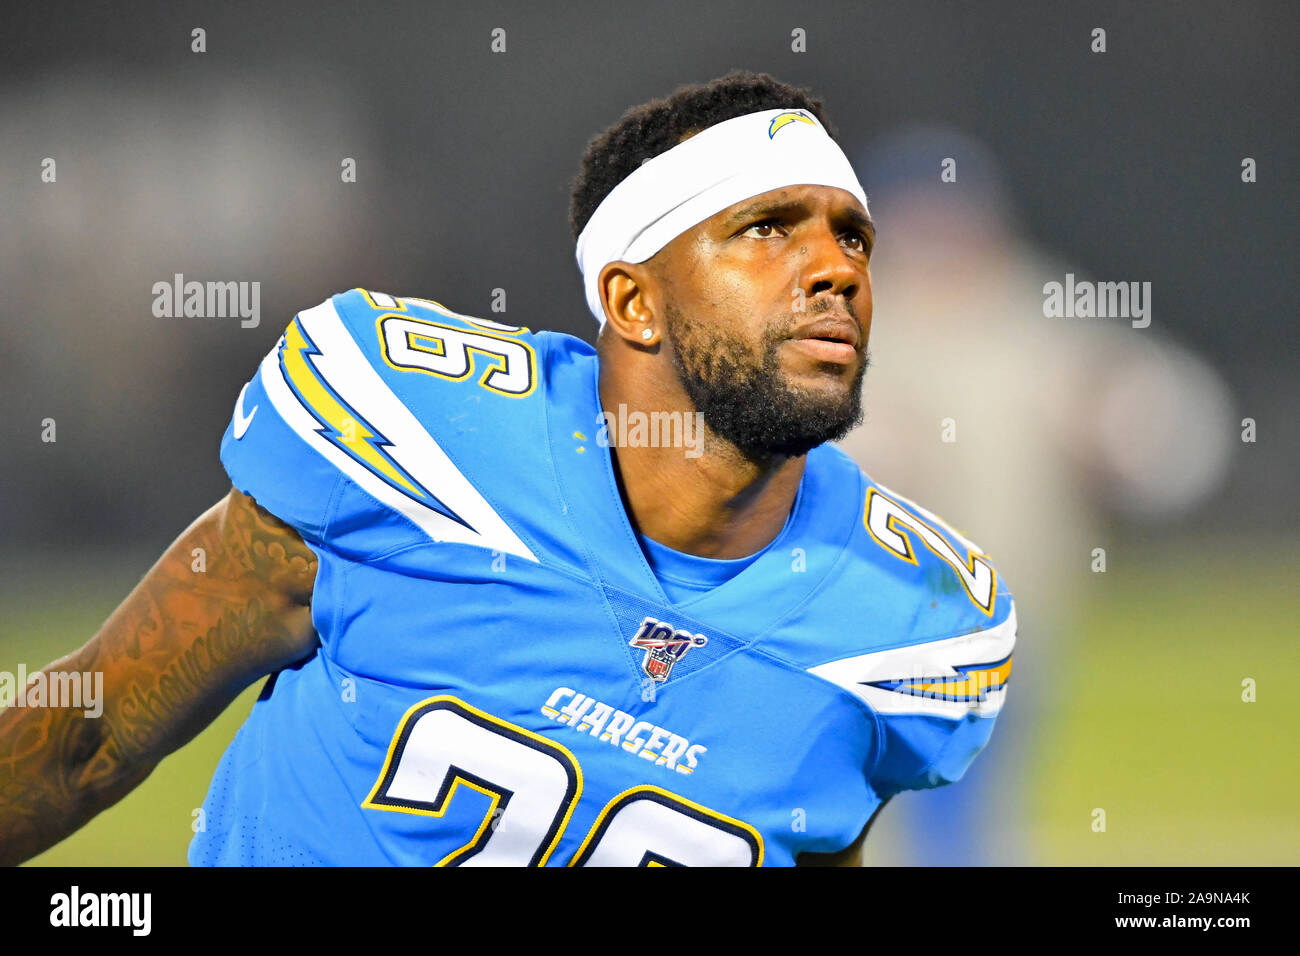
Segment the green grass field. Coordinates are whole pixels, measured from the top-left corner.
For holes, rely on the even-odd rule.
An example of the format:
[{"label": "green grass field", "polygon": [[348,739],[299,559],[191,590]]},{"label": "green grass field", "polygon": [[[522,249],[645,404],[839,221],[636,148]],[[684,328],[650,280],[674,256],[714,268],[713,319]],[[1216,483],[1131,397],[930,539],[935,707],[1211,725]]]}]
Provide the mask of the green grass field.
[{"label": "green grass field", "polygon": [[[1300,598],[1293,579],[1294,547],[1278,541],[1233,555],[1194,541],[1140,555],[1126,574],[1109,574],[1092,589],[1095,596],[1075,625],[1062,658],[1059,702],[1037,737],[1042,752],[1024,755],[1025,775],[1007,784],[1023,788],[1031,863],[1103,865],[1300,864],[1300,825],[1296,811],[1300,780],[1291,712],[1282,694],[1295,671]],[[259,682],[182,751],[167,759],[139,789],[73,836],[33,861],[38,865],[183,865],[193,822],[218,759],[256,698]],[[11,579],[5,589],[5,638],[0,644],[0,669],[38,668],[88,639],[149,563],[115,562],[116,571],[94,570],[94,563],[68,568],[61,589]],[[1256,680],[1256,702],[1242,702],[1242,679]],[[1094,807],[1106,810],[1106,832],[1092,831]]]},{"label": "green grass field", "polygon": [[[1041,863],[1095,865],[1263,865],[1300,863],[1300,771],[1292,710],[1284,693],[1297,665],[1300,592],[1294,584],[1295,546],[1275,541],[1247,552],[1224,553],[1219,542],[1190,544],[1142,555],[1133,572],[1111,577],[1078,623],[1066,669],[1077,690],[1042,736],[1053,743],[1032,761],[1043,770],[1030,784],[1030,822]],[[1092,808],[1106,810],[1106,832],[1092,831]],[[1255,680],[1255,702],[1241,700],[1246,677]]]}]

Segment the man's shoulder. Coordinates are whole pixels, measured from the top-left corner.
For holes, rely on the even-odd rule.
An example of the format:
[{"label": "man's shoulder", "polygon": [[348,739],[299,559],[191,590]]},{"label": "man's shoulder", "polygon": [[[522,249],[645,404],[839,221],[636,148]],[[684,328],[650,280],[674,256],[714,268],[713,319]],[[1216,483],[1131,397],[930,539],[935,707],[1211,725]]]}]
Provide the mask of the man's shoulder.
[{"label": "man's shoulder", "polygon": [[[874,479],[841,450],[831,445],[823,446],[823,469],[832,468],[839,474],[838,485],[855,496],[854,525],[847,548],[847,575],[873,584],[861,593],[877,598],[887,594],[895,602],[916,606],[918,619],[933,622],[937,629],[949,628],[950,633],[993,626],[1006,620],[1013,600],[990,555],[954,525],[927,508]],[[918,625],[922,630],[932,625]]]},{"label": "man's shoulder", "polygon": [[[925,507],[874,480],[836,448],[820,465],[837,468],[841,485],[856,489],[855,524],[825,603],[833,605],[840,624],[829,623],[813,654],[803,655],[809,672],[838,684],[867,703],[883,719],[922,717],[951,721],[994,716],[1002,706],[1018,628],[1013,598],[988,554],[961,531]],[[935,785],[910,779],[902,788]],[[947,768],[946,780],[960,775],[957,769]]]},{"label": "man's shoulder", "polygon": [[295,317],[281,346],[289,361],[281,363],[286,372],[301,375],[310,390],[313,378],[328,379],[329,388],[344,405],[354,395],[359,403],[382,394],[387,400],[366,402],[382,416],[385,403],[400,418],[399,404],[439,441],[472,449],[474,456],[519,447],[515,442],[536,441],[544,403],[563,406],[588,402],[596,364],[595,349],[575,336],[458,312],[431,298],[387,294],[359,288],[338,294]]},{"label": "man's shoulder", "polygon": [[560,362],[580,366],[587,346],[578,339],[455,312],[435,300],[353,289],[296,313],[242,395],[222,447],[222,460],[236,485],[315,540],[326,540],[346,553],[372,554],[423,541],[459,542],[532,558],[532,552],[507,525],[498,503],[517,499],[523,478],[547,473],[536,461],[546,458],[544,396],[550,393],[547,376]]},{"label": "man's shoulder", "polygon": [[311,311],[336,318],[352,338],[373,346],[373,352],[387,368],[397,372],[422,374],[454,383],[469,381],[505,398],[521,398],[533,394],[545,361],[577,361],[594,357],[594,348],[575,336],[513,324],[501,318],[490,318],[456,311],[434,299],[420,296],[396,295],[356,288],[335,295]]}]

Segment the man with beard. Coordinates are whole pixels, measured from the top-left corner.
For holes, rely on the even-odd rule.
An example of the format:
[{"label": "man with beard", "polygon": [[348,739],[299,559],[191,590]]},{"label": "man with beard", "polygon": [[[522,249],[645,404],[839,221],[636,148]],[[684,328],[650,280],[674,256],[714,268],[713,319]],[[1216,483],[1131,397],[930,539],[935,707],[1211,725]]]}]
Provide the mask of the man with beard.
[{"label": "man with beard", "polygon": [[[570,210],[588,305],[602,326],[595,351],[575,338],[461,315],[431,300],[352,290],[297,315],[240,395],[221,452],[235,490],[184,533],[85,649],[53,666],[105,671],[104,719],[6,717],[0,732],[47,741],[22,758],[0,813],[5,858],[25,859],[120,797],[260,675],[273,676],[217,769],[189,855],[192,864],[735,865],[857,862],[870,820],[894,793],[956,781],[987,740],[1004,695],[1015,633],[1013,601],[984,554],[932,514],[874,483],[830,444],[858,422],[871,316],[869,262],[874,234],[864,194],[813,96],[763,75],[736,73],[634,109],[588,146]],[[607,409],[703,417],[703,444],[696,455],[660,442],[588,439]]]}]

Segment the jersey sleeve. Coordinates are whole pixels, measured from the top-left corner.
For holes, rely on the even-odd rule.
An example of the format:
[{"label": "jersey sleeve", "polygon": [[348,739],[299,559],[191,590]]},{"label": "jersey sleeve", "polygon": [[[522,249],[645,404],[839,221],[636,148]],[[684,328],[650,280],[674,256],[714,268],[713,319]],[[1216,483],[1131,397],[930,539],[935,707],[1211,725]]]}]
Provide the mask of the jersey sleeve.
[{"label": "jersey sleeve", "polygon": [[[531,551],[480,492],[474,483],[492,468],[497,446],[482,440],[494,424],[481,404],[482,388],[464,383],[476,337],[468,318],[435,309],[440,322],[412,317],[419,302],[353,289],[297,314],[240,393],[221,447],[221,459],[235,487],[297,530],[305,540],[353,561],[377,560],[416,546],[463,544],[535,559]],[[433,364],[434,375],[388,355],[390,339],[401,344],[403,330],[420,341],[407,351]],[[531,383],[535,361],[525,345],[505,340],[501,346],[530,356],[525,377]],[[493,370],[493,383],[500,389],[518,388],[509,374]],[[459,360],[467,368],[447,369]],[[398,331],[386,337],[389,324]]]},{"label": "jersey sleeve", "polygon": [[1017,627],[1015,607],[1011,595],[1004,590],[997,593],[991,619],[967,613],[955,636],[934,640],[922,640],[833,660],[809,668],[810,672],[839,685],[865,703],[873,714],[880,742],[876,759],[867,772],[872,788],[883,800],[901,791],[932,788],[959,780],[990,738],[1007,693]]},{"label": "jersey sleeve", "polygon": [[869,682],[871,702],[883,729],[883,748],[870,777],[873,788],[883,799],[905,790],[927,789],[958,781],[989,740],[1006,697],[1016,635],[1016,609],[1007,595],[1008,612],[999,624],[961,636],[882,652]]},{"label": "jersey sleeve", "polygon": [[304,423],[293,414],[294,409],[272,397],[274,393],[289,390],[282,364],[287,335],[293,334],[294,324],[277,342],[239,393],[230,422],[221,441],[220,459],[235,488],[255,499],[259,505],[298,531],[308,542],[319,545],[325,543],[331,507],[344,475],[314,448],[300,431]]},{"label": "jersey sleeve", "polygon": [[432,538],[409,515],[420,506],[403,498],[402,491],[418,487],[402,461],[427,456],[428,450],[405,439],[410,432],[431,446],[432,440],[392,392],[357,337],[356,329],[373,328],[368,308],[356,308],[366,295],[358,291],[340,294],[295,316],[239,395],[221,446],[221,460],[235,487],[299,532],[308,543],[351,559],[364,560]]}]

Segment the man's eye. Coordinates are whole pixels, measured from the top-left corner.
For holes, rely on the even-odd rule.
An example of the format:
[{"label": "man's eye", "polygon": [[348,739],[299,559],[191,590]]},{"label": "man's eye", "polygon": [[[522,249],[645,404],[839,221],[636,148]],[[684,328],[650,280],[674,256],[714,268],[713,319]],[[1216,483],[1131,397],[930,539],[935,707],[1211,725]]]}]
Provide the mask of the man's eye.
[{"label": "man's eye", "polygon": [[[742,234],[758,229],[765,229],[769,230],[774,229],[779,225],[775,220],[764,220],[750,225],[743,230]],[[759,238],[765,238],[770,237],[771,233],[759,236]]]}]

